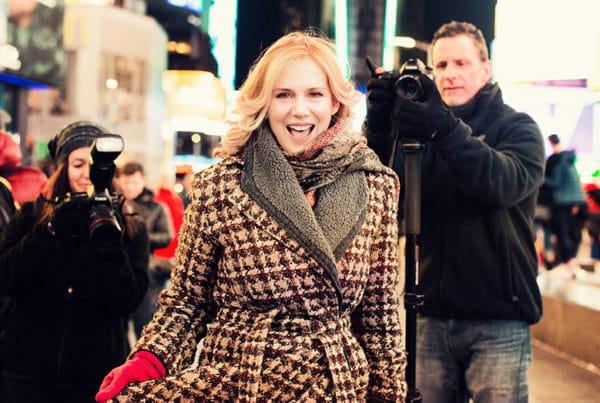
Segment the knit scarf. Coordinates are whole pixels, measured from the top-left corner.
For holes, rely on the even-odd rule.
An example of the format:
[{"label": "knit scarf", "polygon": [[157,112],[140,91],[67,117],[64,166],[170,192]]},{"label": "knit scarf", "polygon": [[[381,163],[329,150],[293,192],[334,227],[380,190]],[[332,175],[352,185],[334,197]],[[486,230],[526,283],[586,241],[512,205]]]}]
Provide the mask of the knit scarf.
[{"label": "knit scarf", "polygon": [[335,181],[346,169],[350,165],[358,159],[363,157],[365,153],[359,152],[367,147],[366,139],[358,133],[351,130],[351,119],[341,119],[330,128],[318,136],[301,156],[287,158],[301,186],[310,205],[315,206],[315,191]]},{"label": "knit scarf", "polygon": [[367,207],[367,184],[365,178],[365,172],[376,172],[393,175],[392,171],[381,164],[376,154],[369,148],[365,146],[365,141],[360,134],[352,132],[349,119],[337,123],[315,140],[322,147],[311,147],[301,157],[287,158],[284,154],[268,124],[263,125],[253,135],[245,150],[241,188],[273,217],[287,228],[295,227],[294,233],[305,233],[302,237],[312,244],[319,243],[315,240],[324,236],[315,232],[324,232],[325,237],[336,252],[343,252],[345,243],[344,238],[353,239],[351,235],[364,219]]}]

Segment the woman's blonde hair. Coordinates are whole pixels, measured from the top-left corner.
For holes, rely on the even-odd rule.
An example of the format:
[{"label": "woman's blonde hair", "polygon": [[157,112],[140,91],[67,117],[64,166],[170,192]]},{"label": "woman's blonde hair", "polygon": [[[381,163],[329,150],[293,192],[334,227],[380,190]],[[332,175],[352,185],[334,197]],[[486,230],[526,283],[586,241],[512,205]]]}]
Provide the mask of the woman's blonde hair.
[{"label": "woman's blonde hair", "polygon": [[351,108],[355,98],[355,90],[353,84],[344,76],[336,59],[335,45],[331,40],[315,29],[292,32],[280,38],[264,51],[251,68],[247,77],[240,89],[234,112],[238,119],[232,122],[229,130],[219,146],[215,150],[215,156],[228,156],[237,154],[243,149],[253,131],[258,128],[265,119],[270,101],[275,81],[286,67],[303,58],[310,58],[321,68],[327,77],[329,86],[334,100],[340,102],[340,108],[333,117],[332,124],[342,118],[350,116]]}]

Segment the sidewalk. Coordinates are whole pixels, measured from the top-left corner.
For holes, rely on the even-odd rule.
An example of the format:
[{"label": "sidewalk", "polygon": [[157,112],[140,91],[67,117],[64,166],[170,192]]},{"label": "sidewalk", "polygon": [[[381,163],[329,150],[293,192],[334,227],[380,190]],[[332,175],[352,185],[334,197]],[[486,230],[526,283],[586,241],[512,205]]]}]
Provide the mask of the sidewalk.
[{"label": "sidewalk", "polygon": [[529,403],[600,403],[600,371],[593,367],[586,369],[585,364],[577,362],[550,346],[534,340],[533,345],[533,359],[529,374]]},{"label": "sidewalk", "polygon": [[560,268],[546,272],[542,267],[538,279],[544,300],[544,315],[541,322],[532,328],[533,346],[533,359],[529,374],[529,403],[600,403],[600,367],[592,363],[598,361],[600,338],[600,272],[597,265],[589,264],[590,248],[589,236],[584,232],[578,255],[580,265],[592,271],[577,270],[573,279],[560,272]]}]

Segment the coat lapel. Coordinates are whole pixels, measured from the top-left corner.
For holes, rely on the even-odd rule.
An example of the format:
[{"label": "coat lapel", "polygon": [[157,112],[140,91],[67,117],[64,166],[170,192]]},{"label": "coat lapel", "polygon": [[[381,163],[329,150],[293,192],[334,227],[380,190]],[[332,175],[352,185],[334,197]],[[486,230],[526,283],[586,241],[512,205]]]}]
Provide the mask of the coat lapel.
[{"label": "coat lapel", "polygon": [[336,260],[344,253],[357,234],[366,217],[367,195],[367,187],[364,173],[359,171],[340,176],[336,181],[320,190],[319,197],[314,209],[314,215],[331,247]]},{"label": "coat lapel", "polygon": [[270,146],[263,147],[256,144],[247,148],[241,182],[242,189],[298,240],[313,253],[320,255],[325,259],[334,260],[332,249],[321,230],[297,180],[291,167],[277,146],[273,147],[275,140],[269,132],[263,131],[262,136],[270,138],[266,141]]},{"label": "coat lapel", "polygon": [[[246,147],[241,182],[241,189],[295,239],[312,256],[317,260],[334,285],[341,305],[341,291],[336,263],[352,242],[365,220],[368,197],[365,169],[382,169],[373,153],[366,149],[362,150],[359,158],[334,182],[318,190],[317,204],[313,208],[309,205],[292,168],[281,151],[272,133],[264,128],[257,132]],[[250,213],[250,200],[246,200],[248,208],[241,210],[246,214]]]}]

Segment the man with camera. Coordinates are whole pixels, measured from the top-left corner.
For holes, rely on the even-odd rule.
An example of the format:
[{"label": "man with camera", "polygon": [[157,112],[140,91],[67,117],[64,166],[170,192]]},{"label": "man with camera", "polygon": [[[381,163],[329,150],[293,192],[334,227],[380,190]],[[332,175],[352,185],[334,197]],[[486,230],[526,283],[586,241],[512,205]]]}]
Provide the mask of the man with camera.
[{"label": "man with camera", "polygon": [[[424,146],[421,151],[421,229],[419,241],[419,288],[425,299],[418,310],[416,345],[416,383],[425,403],[465,401],[470,397],[476,402],[526,402],[528,398],[527,372],[531,359],[530,325],[540,320],[542,313],[541,296],[536,282],[537,262],[534,244],[533,220],[538,188],[543,183],[544,157],[543,138],[537,125],[527,114],[517,112],[503,102],[500,87],[491,83],[492,67],[484,37],[480,30],[470,23],[452,21],[441,26],[433,36],[432,51],[434,82],[415,62],[403,67],[400,72],[385,72],[377,69],[368,84],[365,130],[370,145],[385,163],[390,163],[403,182],[405,175],[405,157],[403,144],[418,142]],[[412,75],[412,88],[398,78]],[[402,187],[402,198],[414,190]]]}]

